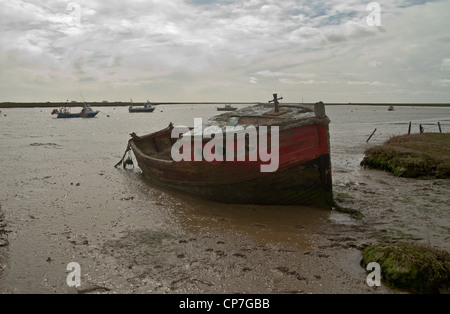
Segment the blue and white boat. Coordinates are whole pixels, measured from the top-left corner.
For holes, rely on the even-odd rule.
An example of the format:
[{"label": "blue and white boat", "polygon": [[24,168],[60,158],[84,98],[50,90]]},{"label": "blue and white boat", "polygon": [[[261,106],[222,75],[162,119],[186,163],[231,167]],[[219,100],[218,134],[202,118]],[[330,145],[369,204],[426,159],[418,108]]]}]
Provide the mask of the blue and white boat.
[{"label": "blue and white boat", "polygon": [[62,107],[58,109],[54,109],[51,114],[53,114],[51,115],[57,114],[57,118],[92,118],[96,116],[99,112],[99,111],[94,110],[88,105],[84,105],[82,109],[79,113],[71,113],[69,108],[65,107]]}]

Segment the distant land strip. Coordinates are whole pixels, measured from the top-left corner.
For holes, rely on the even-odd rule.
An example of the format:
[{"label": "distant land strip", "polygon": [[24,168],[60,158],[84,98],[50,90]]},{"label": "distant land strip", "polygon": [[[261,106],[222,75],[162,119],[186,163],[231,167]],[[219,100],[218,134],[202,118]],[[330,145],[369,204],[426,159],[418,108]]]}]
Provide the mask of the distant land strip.
[{"label": "distant land strip", "polygon": [[[19,102],[4,102],[0,104],[0,108],[23,108],[56,107],[82,107],[83,102],[56,103],[54,102],[35,102],[31,103]],[[450,107],[450,103],[325,103],[325,105],[330,106],[348,105],[355,106],[403,106],[426,107]],[[262,103],[260,102],[151,102],[151,104],[155,106],[160,105],[198,105],[202,104],[209,105],[223,105],[227,104],[234,105],[254,105]],[[133,103],[125,102],[107,102],[89,102],[88,104],[93,107],[105,107],[128,106],[142,106],[148,103],[144,102],[137,102]],[[314,103],[297,103],[295,104],[312,105]],[[280,103],[280,105],[287,104],[289,103]]]}]

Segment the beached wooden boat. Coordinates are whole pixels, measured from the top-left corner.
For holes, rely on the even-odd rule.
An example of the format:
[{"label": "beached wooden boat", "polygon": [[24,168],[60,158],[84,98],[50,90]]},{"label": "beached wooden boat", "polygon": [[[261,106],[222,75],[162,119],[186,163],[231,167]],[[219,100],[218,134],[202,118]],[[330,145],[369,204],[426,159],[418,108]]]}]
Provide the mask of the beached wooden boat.
[{"label": "beached wooden boat", "polygon": [[92,118],[96,116],[99,112],[100,111],[95,111],[89,106],[85,105],[79,113],[71,113],[69,108],[65,107],[62,107],[58,109],[54,109],[51,114],[53,114],[51,115],[57,114],[57,118]]},{"label": "beached wooden boat", "polygon": [[[278,167],[273,171],[263,172],[262,167],[268,164],[267,156],[263,160],[260,145],[259,152],[248,145],[250,140],[249,134],[241,137],[233,135],[234,160],[229,160],[227,152],[230,148],[225,141],[225,130],[222,147],[215,146],[214,151],[228,158],[206,161],[208,144],[210,149],[212,139],[200,134],[200,141],[203,151],[198,152],[199,136],[188,132],[176,138],[171,138],[175,128],[171,123],[167,128],[141,137],[132,132],[127,151],[132,150],[139,166],[145,176],[154,182],[214,200],[227,203],[248,204],[316,205],[330,208],[333,202],[329,138],[328,126],[330,121],[325,114],[323,102],[309,106],[294,104],[279,105],[275,95],[275,110],[273,104],[261,104],[244,108],[234,112],[223,113],[208,120],[204,127],[214,126],[224,131],[227,126],[244,127],[249,130],[249,126],[254,126],[257,131],[258,143],[263,143],[263,130],[271,129],[271,133],[267,133],[268,152],[274,153],[278,148]],[[173,156],[173,148],[180,145],[183,140],[193,147],[191,160],[174,161]],[[237,148],[245,146],[244,161],[239,161]],[[277,144],[273,139],[278,135],[279,139]],[[278,134],[274,131],[278,126]],[[224,149],[223,155],[219,150]]]},{"label": "beached wooden boat", "polygon": [[223,107],[216,107],[217,109],[217,111],[234,111],[238,109],[235,107],[233,107],[229,104],[227,104]]}]

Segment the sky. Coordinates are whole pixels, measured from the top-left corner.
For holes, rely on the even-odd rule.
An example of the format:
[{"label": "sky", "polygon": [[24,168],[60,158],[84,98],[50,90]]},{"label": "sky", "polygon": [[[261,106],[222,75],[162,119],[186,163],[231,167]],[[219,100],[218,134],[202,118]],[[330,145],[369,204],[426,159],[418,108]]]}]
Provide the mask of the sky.
[{"label": "sky", "polygon": [[305,0],[264,1],[260,0],[138,0],[126,1],[112,0],[46,1],[0,0],[0,102],[42,102],[83,101],[91,101],[178,102],[266,102],[277,92],[285,102],[394,103],[450,103],[450,1],[400,0],[371,2],[354,0],[343,1]]}]

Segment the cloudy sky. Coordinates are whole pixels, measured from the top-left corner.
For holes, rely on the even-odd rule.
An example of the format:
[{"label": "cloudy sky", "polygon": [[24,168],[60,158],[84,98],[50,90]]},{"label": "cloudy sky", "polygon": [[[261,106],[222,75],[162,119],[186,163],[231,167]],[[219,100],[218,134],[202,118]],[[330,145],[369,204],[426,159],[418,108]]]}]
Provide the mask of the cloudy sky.
[{"label": "cloudy sky", "polygon": [[172,0],[46,1],[0,0],[0,102],[54,101],[81,100],[80,89],[86,101],[147,101],[159,102],[185,101],[267,101],[275,91],[291,102],[416,102],[450,102],[450,1],[402,0],[378,1],[380,11],[368,1],[352,0],[286,0],[282,1],[244,0]]}]

